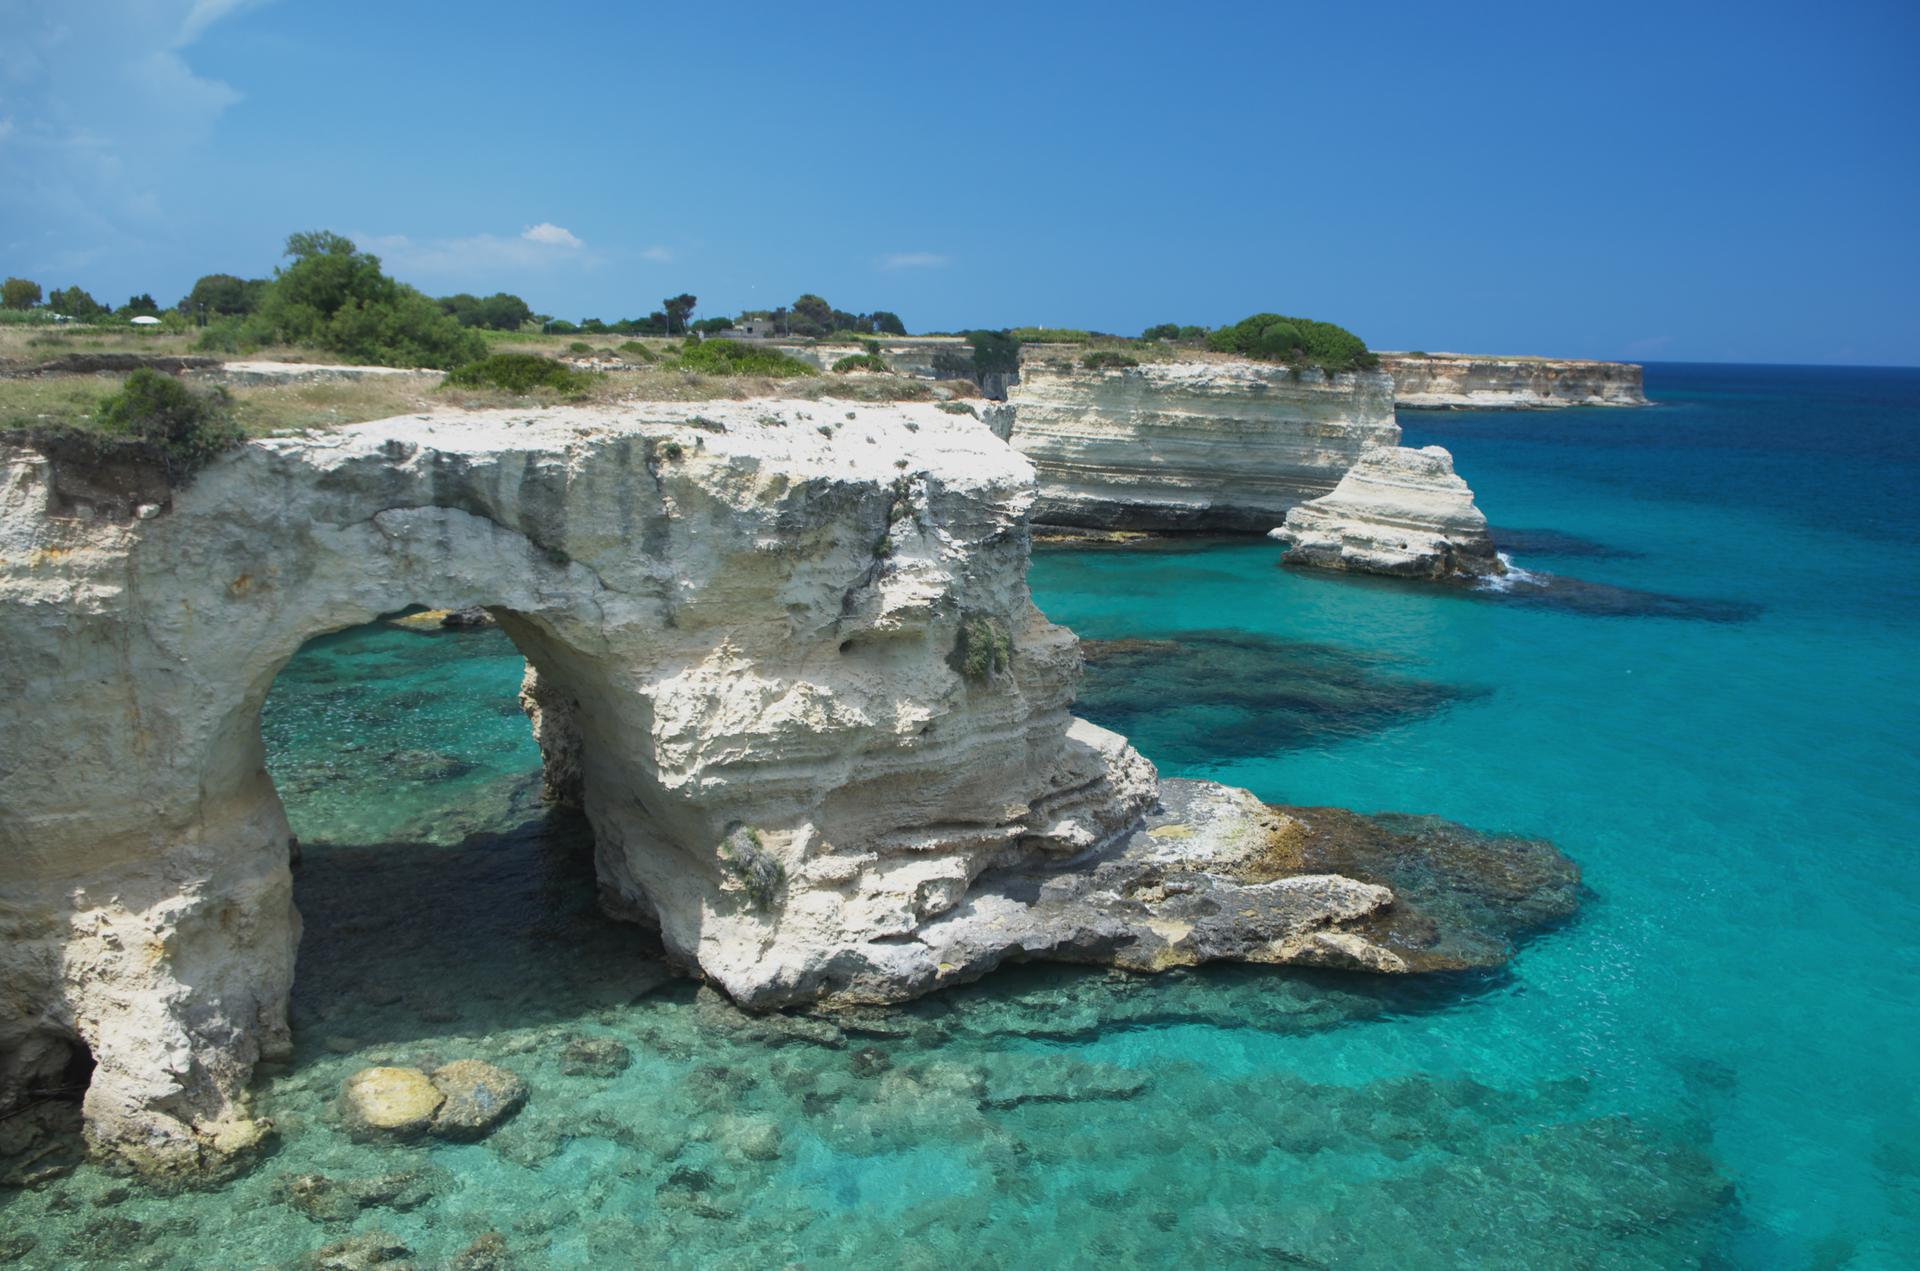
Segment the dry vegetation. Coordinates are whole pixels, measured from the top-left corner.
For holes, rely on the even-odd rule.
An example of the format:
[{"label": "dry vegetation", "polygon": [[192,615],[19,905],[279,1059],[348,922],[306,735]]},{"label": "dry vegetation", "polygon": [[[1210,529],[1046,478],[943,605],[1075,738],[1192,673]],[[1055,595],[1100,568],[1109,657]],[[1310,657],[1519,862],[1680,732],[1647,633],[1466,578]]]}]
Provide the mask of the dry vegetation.
[{"label": "dry vegetation", "polygon": [[[236,420],[252,437],[337,426],[434,410],[569,404],[615,405],[636,402],[734,400],[761,398],[835,399],[873,402],[932,399],[933,384],[896,375],[827,376],[793,379],[699,375],[677,370],[650,368],[594,374],[582,395],[560,395],[545,391],[520,396],[501,391],[443,388],[424,378],[402,377],[229,387]],[[99,427],[99,405],[124,384],[124,374],[0,377],[0,430],[38,426]],[[965,382],[947,382],[947,391],[970,392]],[[175,352],[148,346],[142,352]]]}]

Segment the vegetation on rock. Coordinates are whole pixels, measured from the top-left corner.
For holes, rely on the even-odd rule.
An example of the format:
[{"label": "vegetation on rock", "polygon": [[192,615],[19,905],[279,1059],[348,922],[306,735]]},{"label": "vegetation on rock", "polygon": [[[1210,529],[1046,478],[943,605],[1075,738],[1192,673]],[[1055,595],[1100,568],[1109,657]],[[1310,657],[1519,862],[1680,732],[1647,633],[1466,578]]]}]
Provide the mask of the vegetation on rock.
[{"label": "vegetation on rock", "polygon": [[445,386],[465,388],[496,388],[518,394],[527,394],[543,389],[567,395],[582,395],[593,386],[593,377],[554,360],[536,354],[514,353],[499,353],[472,362],[449,373],[444,382]]},{"label": "vegetation on rock", "polygon": [[844,357],[835,362],[831,368],[834,373],[843,374],[855,371],[887,372],[891,369],[882,357],[872,353],[865,353]]},{"label": "vegetation on rock", "polygon": [[951,662],[962,675],[975,682],[985,682],[995,673],[1005,671],[1010,667],[1012,650],[1011,637],[991,618],[982,614],[969,614],[964,619],[958,632]]},{"label": "vegetation on rock", "polygon": [[99,417],[107,430],[150,443],[162,456],[170,478],[182,479],[243,440],[244,433],[234,420],[231,401],[224,389],[197,391],[171,377],[148,369],[134,370],[121,390],[103,401]]},{"label": "vegetation on rock", "polygon": [[1206,339],[1209,349],[1264,360],[1284,362],[1297,367],[1312,366],[1331,372],[1377,367],[1378,359],[1354,333],[1332,323],[1262,312],[1212,332]]},{"label": "vegetation on rock", "polygon": [[681,352],[677,363],[684,369],[712,375],[760,375],[776,378],[813,376],[818,373],[812,366],[775,349],[727,339],[714,339],[692,344]]},{"label": "vegetation on rock", "polygon": [[1089,370],[1130,368],[1139,366],[1138,359],[1130,355],[1111,350],[1097,350],[1082,357],[1082,365]]}]

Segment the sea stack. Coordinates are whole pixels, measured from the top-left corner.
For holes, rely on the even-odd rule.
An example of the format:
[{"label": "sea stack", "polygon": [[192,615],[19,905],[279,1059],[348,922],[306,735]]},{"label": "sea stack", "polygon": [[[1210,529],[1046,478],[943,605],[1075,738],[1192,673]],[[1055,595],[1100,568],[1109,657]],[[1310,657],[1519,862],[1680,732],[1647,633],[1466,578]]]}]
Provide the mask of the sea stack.
[{"label": "sea stack", "polygon": [[1283,525],[1270,531],[1270,536],[1290,546],[1284,560],[1291,564],[1395,576],[1440,579],[1481,577],[1505,572],[1467,482],[1454,473],[1451,454],[1440,446],[1422,448],[1380,447],[1368,450],[1330,493],[1290,510]]}]

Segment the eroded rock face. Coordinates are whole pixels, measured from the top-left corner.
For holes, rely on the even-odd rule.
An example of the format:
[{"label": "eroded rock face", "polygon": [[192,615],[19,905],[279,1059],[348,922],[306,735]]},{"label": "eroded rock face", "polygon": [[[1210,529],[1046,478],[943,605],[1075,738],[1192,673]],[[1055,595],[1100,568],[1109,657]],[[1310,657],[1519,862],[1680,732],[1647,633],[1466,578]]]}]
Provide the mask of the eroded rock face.
[{"label": "eroded rock face", "polygon": [[1289,564],[1397,576],[1441,579],[1495,575],[1505,571],[1469,486],[1454,473],[1450,453],[1440,446],[1422,448],[1386,447],[1369,450],[1329,494],[1288,511],[1284,525],[1270,531],[1272,537],[1290,546],[1285,558]]},{"label": "eroded rock face", "polygon": [[[1154,795],[1154,771],[1118,737],[1072,719],[1077,642],[1033,608],[1025,584],[1032,469],[976,419],[922,406],[760,402],[442,414],[252,443],[220,459],[184,488],[120,499],[113,478],[77,472],[24,445],[0,449],[0,753],[0,979],[0,1101],[59,1083],[73,1041],[91,1049],[88,1128],[96,1147],[151,1170],[203,1166],[226,1144],[258,1137],[240,1094],[257,1058],[287,1051],[286,1005],[300,926],[291,901],[288,824],[264,766],[258,711],[276,672],[306,639],[415,604],[491,611],[538,671],[530,698],[566,704],[566,728],[541,718],[540,738],[576,737],[578,752],[553,774],[578,795],[594,828],[601,892],[610,911],[655,925],[672,955],[749,1006],[815,998],[929,958],[914,933],[995,863],[1083,852],[1128,829]],[[760,864],[746,868],[727,843],[751,842]]]},{"label": "eroded rock face", "polygon": [[1642,366],[1629,363],[1524,357],[1476,357],[1446,354],[1382,353],[1381,368],[1392,376],[1396,403],[1416,409],[1534,409],[1576,406],[1646,406]]},{"label": "eroded rock face", "polygon": [[1093,371],[1063,357],[1028,356],[1008,400],[1015,410],[1011,442],[1035,464],[1040,484],[1036,522],[1108,530],[1267,532],[1295,506],[1331,491],[1367,449],[1399,444],[1391,378],[1381,372],[1327,374],[1245,361],[1178,361]]}]

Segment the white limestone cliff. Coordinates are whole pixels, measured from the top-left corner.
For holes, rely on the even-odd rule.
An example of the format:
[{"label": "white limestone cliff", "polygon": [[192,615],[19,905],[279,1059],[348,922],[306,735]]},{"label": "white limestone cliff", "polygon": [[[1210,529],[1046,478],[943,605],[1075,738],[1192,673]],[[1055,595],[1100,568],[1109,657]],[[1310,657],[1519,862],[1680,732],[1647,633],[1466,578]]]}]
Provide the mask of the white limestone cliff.
[{"label": "white limestone cliff", "polygon": [[[0,1035],[0,1106],[52,1083],[90,1054],[85,1121],[96,1150],[143,1170],[218,1169],[261,1140],[244,1094],[255,1061],[288,1051],[287,1005],[300,929],[292,897],[287,820],[266,768],[259,709],[277,672],[307,639],[413,605],[487,609],[529,660],[529,702],[555,794],[579,799],[592,826],[602,901],[611,912],[656,926],[672,957],[753,1008],[817,999],[889,1001],[982,973],[1005,957],[1062,956],[1148,966],[1225,956],[1394,969],[1393,958],[1343,926],[1391,903],[1387,888],[1351,882],[1193,882],[1164,904],[1193,908],[1197,889],[1224,888],[1230,922],[1183,910],[1163,923],[1142,879],[1166,871],[1165,855],[1139,823],[1156,798],[1155,770],[1119,737],[1072,717],[1078,642],[1035,610],[1026,586],[1033,468],[976,419],[929,406],[759,401],[433,413],[245,444],[176,488],[126,453],[47,440],[0,442]],[[1264,834],[1250,798],[1198,798],[1179,831],[1230,856]],[[1099,860],[1113,886],[1071,881]],[[1181,869],[1205,876],[1208,853],[1193,852]]]},{"label": "white limestone cliff", "polygon": [[1281,365],[1226,359],[1195,359],[1091,370],[1061,354],[1029,354],[1008,400],[1015,410],[1010,441],[1035,465],[1040,485],[1036,522],[1093,529],[1265,532],[1298,504],[1331,491],[1366,450],[1399,442],[1390,378],[1379,372],[1294,372]]},{"label": "white limestone cliff", "polygon": [[1393,377],[1395,403],[1412,409],[1547,409],[1574,406],[1647,406],[1641,366],[1631,363],[1532,357],[1497,357],[1418,353],[1381,353],[1381,368]]},{"label": "white limestone cliff", "polygon": [[1288,511],[1284,525],[1270,531],[1270,536],[1290,546],[1284,560],[1291,564],[1386,575],[1443,579],[1492,575],[1505,572],[1469,486],[1454,473],[1451,454],[1440,446],[1421,448],[1385,447],[1368,450],[1331,493]]}]

